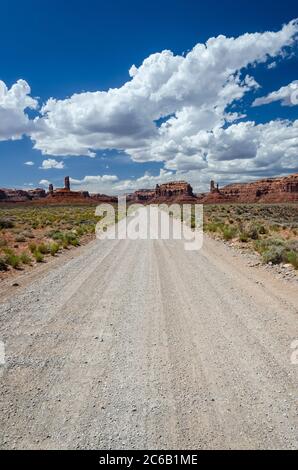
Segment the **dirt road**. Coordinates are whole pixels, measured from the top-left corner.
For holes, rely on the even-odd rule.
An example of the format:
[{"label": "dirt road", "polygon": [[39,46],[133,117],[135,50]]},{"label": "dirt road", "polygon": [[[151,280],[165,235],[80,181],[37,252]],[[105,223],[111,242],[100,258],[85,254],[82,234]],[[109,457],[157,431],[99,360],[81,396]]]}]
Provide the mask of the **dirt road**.
[{"label": "dirt road", "polygon": [[1,340],[5,343],[6,363],[0,370],[1,434],[0,448],[116,448],[193,448],[297,448],[297,380],[298,366],[291,363],[291,342],[298,338],[298,288],[286,287],[261,269],[248,268],[240,257],[219,242],[205,238],[203,250],[196,252],[186,252],[181,241],[106,240],[93,242],[79,250],[77,256],[43,275],[28,286],[21,288],[0,306]]}]

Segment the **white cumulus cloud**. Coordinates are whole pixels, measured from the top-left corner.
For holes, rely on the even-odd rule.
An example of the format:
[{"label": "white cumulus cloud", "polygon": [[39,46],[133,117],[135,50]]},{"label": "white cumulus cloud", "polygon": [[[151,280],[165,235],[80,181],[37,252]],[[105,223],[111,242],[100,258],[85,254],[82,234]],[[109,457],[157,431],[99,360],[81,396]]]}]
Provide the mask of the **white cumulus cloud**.
[{"label": "white cumulus cloud", "polygon": [[[273,66],[283,59],[297,40],[298,22],[293,20],[275,32],[249,33],[229,38],[222,35],[210,38],[205,44],[198,43],[194,48],[181,55],[176,55],[168,50],[149,55],[139,66],[134,65],[130,68],[128,81],[118,88],[101,91],[78,93],[66,99],[51,98],[42,106],[35,120],[29,120],[25,109],[37,107],[36,100],[30,97],[30,86],[24,81],[18,81],[10,90],[0,81],[0,139],[18,138],[24,133],[30,136],[36,148],[46,155],[54,157],[70,155],[94,157],[97,150],[115,149],[124,153],[137,162],[159,161],[164,167],[156,177],[146,172],[141,178],[120,180],[114,175],[87,176],[71,182],[79,189],[88,189],[92,192],[129,190],[138,187],[148,187],[172,179],[187,179],[198,189],[205,186],[211,177],[227,181],[288,172],[297,168],[297,121],[273,120],[264,124],[257,124],[248,120],[241,107],[243,97],[261,87],[251,75],[256,64],[265,64],[268,74]],[[290,104],[291,92],[296,92],[297,80],[287,86],[254,101],[254,106],[280,100],[284,105]],[[41,163],[43,169],[64,168],[64,164],[51,157]]]},{"label": "white cumulus cloud", "polygon": [[0,140],[18,139],[22,137],[23,134],[28,133],[32,130],[33,125],[25,111],[27,109],[37,109],[38,104],[36,100],[29,96],[31,92],[30,86],[28,84],[25,80],[19,80],[9,89],[4,82],[0,80]]},{"label": "white cumulus cloud", "polygon": [[50,181],[45,179],[43,179],[39,181],[39,185],[43,186],[48,187],[50,183]]},{"label": "white cumulus cloud", "polygon": [[[258,86],[253,78],[242,73],[246,67],[282,55],[285,47],[293,45],[298,29],[297,21],[291,21],[279,31],[249,34],[245,34],[236,38],[228,38],[221,35],[210,39],[204,44],[198,44],[184,56],[176,55],[167,50],[151,55],[138,67],[132,66],[130,70],[131,79],[121,87],[104,91],[80,93],[64,100],[49,99],[41,110],[42,116],[35,120],[35,130],[31,134],[37,148],[45,154],[58,155],[91,155],[98,149],[115,149],[123,150],[137,161],[157,160],[162,161],[164,156],[155,152],[156,148],[168,147],[184,136],[193,136],[202,129],[210,130],[238,118],[237,113],[229,114],[225,109],[236,100],[240,100],[244,94]],[[160,128],[156,123],[160,119],[164,121]]]},{"label": "white cumulus cloud", "polygon": [[298,104],[298,79],[285,86],[281,87],[279,90],[272,92],[265,97],[261,97],[254,100],[253,105],[255,107],[272,103],[272,102],[281,101],[282,106],[293,106]]},{"label": "white cumulus cloud", "polygon": [[54,159],[47,159],[43,161],[41,166],[40,168],[45,170],[54,169],[63,169],[65,168],[64,163],[63,161],[58,161]]}]

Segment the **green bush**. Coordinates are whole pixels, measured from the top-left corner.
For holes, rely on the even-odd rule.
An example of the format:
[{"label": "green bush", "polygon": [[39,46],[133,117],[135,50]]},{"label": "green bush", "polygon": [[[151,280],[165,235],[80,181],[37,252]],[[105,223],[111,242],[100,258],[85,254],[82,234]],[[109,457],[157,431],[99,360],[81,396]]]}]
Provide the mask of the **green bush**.
[{"label": "green bush", "polygon": [[62,242],[62,246],[64,249],[68,249],[69,247],[69,242],[67,240],[63,240]]},{"label": "green bush", "polygon": [[42,243],[37,246],[37,251],[38,251],[42,254],[47,254],[50,252],[50,248],[49,245],[45,244],[46,243]]},{"label": "green bush", "polygon": [[266,251],[267,251],[273,247],[280,247],[284,249],[286,248],[285,241],[281,239],[269,238],[268,239],[260,240],[255,241],[254,247],[257,252],[261,254],[262,254]]},{"label": "green bush", "polygon": [[225,226],[222,231],[223,237],[225,241],[227,241],[231,240],[235,237],[236,233],[236,229],[234,227],[226,226]]},{"label": "green bush", "polygon": [[291,251],[287,253],[287,259],[290,264],[292,264],[295,269],[298,269],[298,253],[293,251]]},{"label": "green bush", "polygon": [[215,222],[210,222],[205,224],[205,230],[208,232],[214,233],[218,231],[220,228],[220,224]]},{"label": "green bush", "polygon": [[64,241],[66,241],[68,245],[78,246],[79,245],[79,241],[77,237],[74,233],[70,232],[66,233],[65,232]]},{"label": "green bush", "polygon": [[34,254],[36,252],[37,248],[37,247],[36,243],[33,243],[33,242],[29,244],[29,249],[32,254]]},{"label": "green bush", "polygon": [[76,247],[80,245],[78,238],[74,238],[72,239],[71,239],[69,243],[73,246]]},{"label": "green bush", "polygon": [[40,263],[44,261],[44,256],[41,252],[37,250],[37,251],[34,252],[33,255],[37,263]]},{"label": "green bush", "polygon": [[279,264],[285,260],[286,256],[286,251],[284,247],[282,246],[275,246],[273,245],[269,247],[262,253],[262,258],[265,263]]},{"label": "green bush", "polygon": [[248,228],[247,233],[249,238],[253,240],[258,240],[259,238],[259,227],[257,225],[253,224],[251,224]]},{"label": "green bush", "polygon": [[23,264],[29,264],[31,263],[31,259],[29,255],[25,252],[22,252],[20,256],[20,259]]},{"label": "green bush", "polygon": [[207,232],[214,232],[214,234],[217,230],[216,224],[212,223],[205,223],[204,226],[204,230]]},{"label": "green bush", "polygon": [[77,228],[75,232],[68,232],[54,231],[50,232],[49,236],[54,240],[61,242],[61,243],[64,248],[68,248],[69,245],[78,246],[79,244],[79,240],[78,235],[80,235],[85,232],[85,229],[81,228],[82,229]]},{"label": "green bush", "polygon": [[61,241],[64,239],[64,235],[63,232],[59,231],[52,231],[47,235],[54,240]]},{"label": "green bush", "polygon": [[50,252],[51,256],[55,256],[59,250],[60,249],[60,245],[56,243],[51,243],[50,248]]},{"label": "green bush", "polygon": [[239,236],[239,240],[244,243],[247,243],[249,239],[249,237],[247,233],[245,232],[240,232]]},{"label": "green bush", "polygon": [[7,264],[16,269],[20,267],[21,261],[20,257],[13,252],[7,254],[5,260],[6,264]]},{"label": "green bush", "polygon": [[79,227],[76,228],[76,232],[78,236],[82,236],[85,232],[85,229],[84,228],[79,226]]}]

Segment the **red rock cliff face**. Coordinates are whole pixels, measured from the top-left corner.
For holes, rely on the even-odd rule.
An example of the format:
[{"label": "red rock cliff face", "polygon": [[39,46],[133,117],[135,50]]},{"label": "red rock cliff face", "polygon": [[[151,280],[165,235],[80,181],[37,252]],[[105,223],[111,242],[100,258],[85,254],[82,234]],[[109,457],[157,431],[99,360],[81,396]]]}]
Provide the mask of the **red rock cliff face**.
[{"label": "red rock cliff face", "polygon": [[1,202],[10,202],[14,203],[25,202],[31,201],[37,199],[45,198],[46,194],[45,190],[38,188],[37,189],[25,191],[26,190],[10,189],[1,189],[0,192],[0,198]]},{"label": "red rock cliff face", "polygon": [[193,192],[192,188],[187,182],[183,181],[178,181],[176,182],[171,182],[160,185],[161,186],[157,185],[156,188],[155,192],[157,197],[160,196],[170,197],[177,196],[193,196]]},{"label": "red rock cliff face", "polygon": [[286,177],[264,179],[249,183],[237,183],[228,185],[220,189],[216,187],[212,183],[210,193],[204,195],[200,198],[202,202],[207,203],[235,202],[242,203],[256,203],[293,202],[298,201],[298,174],[294,174]]},{"label": "red rock cliff face", "polygon": [[178,181],[176,182],[171,182],[156,186],[155,190],[153,189],[144,189],[136,191],[132,194],[128,195],[128,200],[130,201],[142,203],[146,202],[151,203],[161,203],[165,202],[176,203],[189,202],[194,202],[196,199],[193,193],[192,187],[185,181]]}]

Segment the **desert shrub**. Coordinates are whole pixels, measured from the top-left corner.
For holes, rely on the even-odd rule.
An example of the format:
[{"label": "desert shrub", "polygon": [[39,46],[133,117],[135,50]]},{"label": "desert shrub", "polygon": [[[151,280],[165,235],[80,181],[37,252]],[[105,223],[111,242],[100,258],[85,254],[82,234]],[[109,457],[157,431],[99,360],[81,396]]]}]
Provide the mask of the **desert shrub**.
[{"label": "desert shrub", "polygon": [[94,233],[95,229],[95,224],[91,224],[93,225],[86,226],[84,229],[84,233]]},{"label": "desert shrub", "polygon": [[259,234],[264,235],[268,233],[268,232],[267,228],[263,225],[260,225],[259,228]]},{"label": "desert shrub", "polygon": [[272,247],[281,247],[285,249],[286,247],[285,242],[283,239],[275,238],[270,238],[266,239],[260,240],[255,241],[254,246],[255,250],[261,254],[263,253]]},{"label": "desert shrub", "polygon": [[51,243],[50,248],[50,252],[51,256],[55,256],[59,250],[60,249],[60,245],[59,244],[54,242],[55,243]]},{"label": "desert shrub", "polygon": [[74,233],[69,232],[67,233],[66,233],[64,237],[64,241],[66,241],[68,245],[77,246],[79,245],[79,241],[77,237]]},{"label": "desert shrub", "polygon": [[70,242],[71,245],[75,247],[79,246],[80,244],[78,239],[76,237],[74,240],[73,238]]},{"label": "desert shrub", "polygon": [[298,252],[292,251],[291,251],[287,253],[287,259],[289,263],[293,265],[295,269],[298,269]]},{"label": "desert shrub", "polygon": [[32,239],[34,238],[34,234],[30,231],[24,231],[23,234],[24,237]]},{"label": "desert shrub", "polygon": [[7,271],[7,265],[6,260],[2,257],[0,257],[0,271]]},{"label": "desert shrub", "polygon": [[247,243],[249,239],[249,237],[247,233],[245,232],[240,232],[239,236],[239,240],[244,243]]},{"label": "desert shrub", "polygon": [[37,263],[40,263],[44,261],[44,256],[40,251],[36,250],[33,254],[34,257]]},{"label": "desert shrub", "polygon": [[288,241],[287,242],[287,249],[290,251],[294,251],[298,253],[298,240],[290,240]]},{"label": "desert shrub", "polygon": [[29,249],[32,254],[34,254],[34,253],[37,249],[37,244],[32,242],[32,243],[29,244]]},{"label": "desert shrub", "polygon": [[12,228],[14,227],[14,223],[11,220],[2,218],[0,220],[0,229],[5,229]]},{"label": "desert shrub", "polygon": [[27,254],[29,253],[23,252],[20,255],[20,259],[23,264],[29,264],[31,263],[31,259],[29,255]]},{"label": "desert shrub", "polygon": [[221,226],[217,223],[213,222],[208,222],[210,223],[205,224],[205,230],[209,232],[214,233],[218,231],[220,227]]},{"label": "desert shrub", "polygon": [[0,241],[0,248],[5,247],[7,245],[7,241],[3,238],[1,236]]},{"label": "desert shrub", "polygon": [[286,260],[287,258],[287,254],[284,246],[278,245],[270,245],[262,254],[262,258],[265,263],[279,264]]},{"label": "desert shrub", "polygon": [[61,241],[64,239],[64,233],[60,231],[52,231],[47,235],[54,240]]},{"label": "desert shrub", "polygon": [[254,224],[250,224],[248,227],[247,232],[248,237],[252,239],[253,240],[258,240],[259,236],[259,229],[258,225]]},{"label": "desert shrub", "polygon": [[69,249],[69,242],[68,241],[64,239],[61,244],[64,249]]},{"label": "desert shrub", "polygon": [[6,255],[8,255],[15,254],[14,250],[9,247],[5,246],[6,247],[2,248],[3,253]]},{"label": "desert shrub", "polygon": [[225,241],[228,241],[234,238],[236,234],[237,231],[236,231],[235,227],[225,226],[222,230],[222,234]]},{"label": "desert shrub", "polygon": [[50,246],[48,244],[42,243],[37,246],[37,251],[38,251],[43,254],[47,254],[50,253]]},{"label": "desert shrub", "polygon": [[13,250],[9,250],[11,251],[7,253],[5,259],[6,264],[7,264],[14,268],[15,269],[19,268],[20,264],[21,264],[21,260],[19,256],[14,253]]},{"label": "desert shrub", "polygon": [[76,228],[76,232],[78,236],[82,236],[85,232],[85,229],[84,228],[79,226],[79,227]]},{"label": "desert shrub", "polygon": [[20,234],[21,235],[17,235],[15,238],[15,241],[18,242],[24,242],[26,241],[26,237],[25,239],[24,235]]}]

